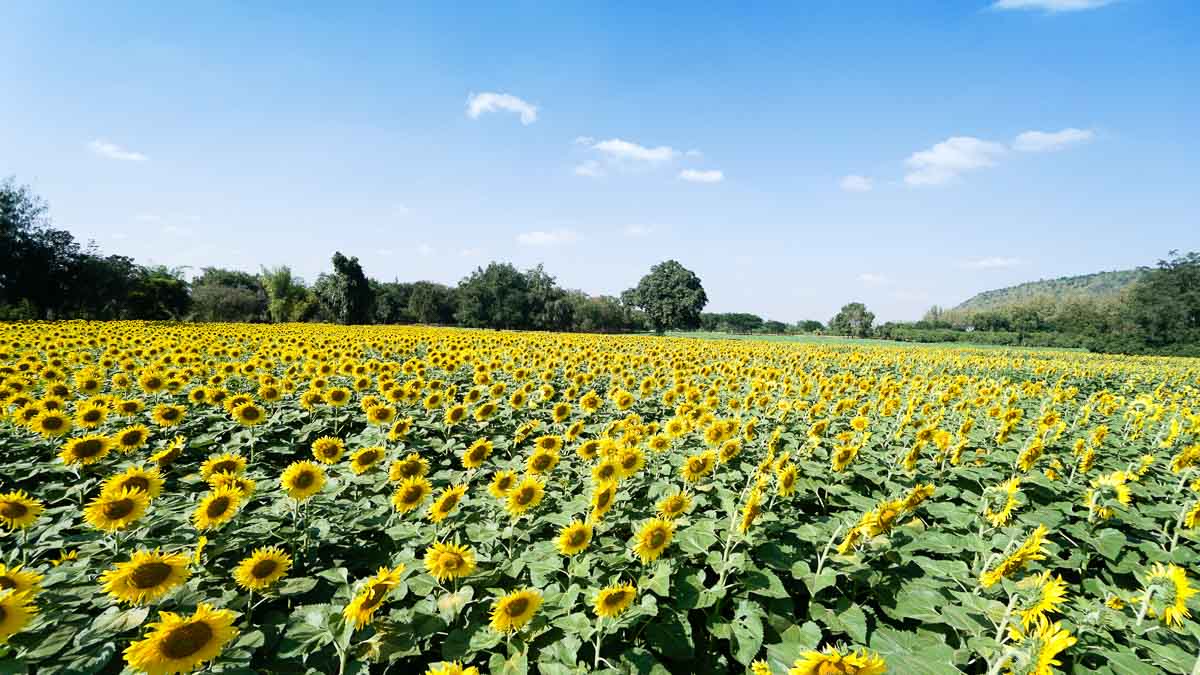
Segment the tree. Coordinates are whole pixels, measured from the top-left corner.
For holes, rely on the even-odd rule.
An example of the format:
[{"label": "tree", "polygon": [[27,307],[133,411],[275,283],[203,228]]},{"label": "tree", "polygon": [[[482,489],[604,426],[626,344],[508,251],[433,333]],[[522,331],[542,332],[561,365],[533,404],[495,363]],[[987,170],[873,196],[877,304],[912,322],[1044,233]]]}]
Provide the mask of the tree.
[{"label": "tree", "polygon": [[369,283],[356,257],[347,257],[336,251],[332,258],[334,270],[333,274],[321,274],[313,290],[322,306],[323,312],[334,322],[347,325],[370,323],[374,297]]},{"label": "tree", "polygon": [[241,322],[256,322],[265,320],[268,315],[268,296],[258,277],[249,273],[206,266],[199,277],[192,280],[192,307],[194,319],[201,321]]},{"label": "tree", "polygon": [[797,322],[796,326],[799,331],[807,333],[817,333],[823,331],[826,327],[820,321],[812,320],[802,320]]},{"label": "tree", "polygon": [[700,314],[708,300],[699,277],[676,261],[669,260],[653,266],[648,274],[642,278],[637,287],[627,290],[622,296],[622,301],[645,312],[647,320],[653,330],[661,336],[668,328],[682,329],[697,328],[700,324]]},{"label": "tree", "polygon": [[456,317],[461,325],[469,327],[487,327],[507,329],[521,329],[530,327],[529,310],[528,278],[511,264],[491,262],[486,268],[477,268],[470,276],[463,279],[458,286],[458,306]]},{"label": "tree", "polygon": [[370,283],[374,297],[374,322],[378,324],[396,324],[411,323],[415,320],[409,312],[409,302],[414,284],[396,281],[392,282],[380,282],[370,279]]},{"label": "tree", "polygon": [[569,330],[573,324],[573,305],[568,301],[566,292],[557,285],[555,278],[544,271],[543,266],[540,264],[525,272],[529,311],[530,327],[541,330]]},{"label": "tree", "polygon": [[275,323],[280,323],[300,320],[306,309],[309,293],[302,279],[293,275],[291,269],[285,265],[273,268],[263,267],[260,273],[260,282],[268,298],[267,311],[270,320]]},{"label": "tree", "polygon": [[1145,274],[1127,291],[1115,313],[1114,329],[1094,341],[1093,348],[1106,351],[1187,355],[1200,355],[1200,253],[1193,252],[1184,254],[1172,250],[1168,259],[1160,260],[1156,268],[1145,270]]},{"label": "tree", "polygon": [[128,318],[150,320],[182,320],[190,307],[190,298],[187,282],[183,279],[183,269],[161,266],[140,268],[137,282],[127,298],[128,308]]},{"label": "tree", "polygon": [[419,323],[438,325],[448,325],[454,323],[455,312],[457,308],[457,295],[454,288],[428,281],[419,281],[412,284],[407,307],[407,314]]},{"label": "tree", "polygon": [[867,337],[870,333],[873,321],[875,317],[873,313],[869,312],[863,303],[854,302],[843,306],[839,312],[829,322],[830,331],[836,334],[857,337]]}]

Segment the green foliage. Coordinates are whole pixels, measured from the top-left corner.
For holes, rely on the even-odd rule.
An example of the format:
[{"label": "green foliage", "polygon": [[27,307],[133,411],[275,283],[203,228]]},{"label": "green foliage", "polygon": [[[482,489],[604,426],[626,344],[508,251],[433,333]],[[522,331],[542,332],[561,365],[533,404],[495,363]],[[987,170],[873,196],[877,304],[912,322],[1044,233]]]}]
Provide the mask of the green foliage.
[{"label": "green foliage", "polygon": [[829,329],[833,334],[855,337],[866,337],[870,335],[875,315],[869,311],[863,303],[854,302],[843,306],[839,312],[829,321]]},{"label": "green foliage", "polygon": [[192,280],[191,291],[193,319],[201,321],[246,322],[259,322],[268,318],[268,297],[259,277],[245,272],[206,267],[200,276]]},{"label": "green foliage", "polygon": [[296,321],[303,315],[308,297],[308,291],[302,280],[294,275],[288,266],[281,266],[273,268],[263,267],[260,274],[261,284],[264,289],[268,299],[267,311],[271,321],[277,323]]},{"label": "green foliage", "polygon": [[953,309],[977,311],[999,309],[1010,305],[1024,303],[1041,296],[1061,299],[1071,296],[1082,298],[1095,299],[1117,295],[1140,279],[1144,273],[1143,269],[1104,272],[1023,283],[1015,286],[982,292],[959,304]]},{"label": "green foliage", "polygon": [[622,299],[625,303],[641,309],[645,314],[650,327],[660,335],[668,329],[686,329],[699,327],[701,311],[707,303],[707,297],[699,277],[676,261],[668,260],[653,266],[648,274],[644,276],[636,287],[624,292]]},{"label": "green foliage", "polygon": [[419,281],[410,285],[407,307],[407,314],[414,320],[420,323],[439,325],[453,325],[458,302],[455,289],[439,284],[427,281]]},{"label": "green foliage", "polygon": [[513,329],[529,327],[529,310],[528,279],[511,264],[491,262],[486,268],[478,268],[469,276],[460,282],[458,288],[459,304],[456,317],[460,325],[468,327],[487,327]]},{"label": "green foliage", "polygon": [[356,256],[348,258],[339,252],[335,252],[332,258],[334,269],[333,274],[321,274],[313,290],[317,297],[324,315],[332,321],[345,325],[370,324],[373,311],[374,295]]}]

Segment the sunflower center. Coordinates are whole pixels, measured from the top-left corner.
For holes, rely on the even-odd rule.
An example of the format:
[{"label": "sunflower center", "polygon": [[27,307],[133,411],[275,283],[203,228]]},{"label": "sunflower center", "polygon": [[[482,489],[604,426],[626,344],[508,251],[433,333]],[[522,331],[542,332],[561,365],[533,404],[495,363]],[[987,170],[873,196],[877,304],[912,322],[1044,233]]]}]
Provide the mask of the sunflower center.
[{"label": "sunflower center", "polygon": [[164,419],[168,421],[172,421],[179,416],[179,411],[174,408],[167,408],[162,411],[161,416]]},{"label": "sunflower center", "polygon": [[260,579],[266,578],[275,572],[278,567],[278,563],[274,560],[270,559],[265,559],[257,562],[251,569],[251,576]]},{"label": "sunflower center", "polygon": [[455,494],[450,494],[443,499],[440,510],[444,512],[447,512],[455,508],[458,502],[458,496]]},{"label": "sunflower center", "polygon": [[220,496],[210,502],[206,509],[206,515],[211,518],[219,517],[228,511],[230,504],[230,499],[225,496]]},{"label": "sunflower center", "polygon": [[367,465],[373,463],[378,458],[378,454],[375,450],[370,450],[359,455],[358,462],[361,465]]},{"label": "sunflower center", "polygon": [[603,599],[603,603],[607,606],[611,607],[620,605],[626,597],[627,591],[621,590],[609,594]]},{"label": "sunflower center", "polygon": [[83,416],[84,421],[90,423],[99,421],[101,418],[101,412],[98,410],[88,410]]},{"label": "sunflower center", "polygon": [[74,449],[74,454],[79,457],[85,458],[94,456],[100,453],[103,448],[103,444],[100,440],[94,439],[86,439],[78,442]]},{"label": "sunflower center", "polygon": [[135,508],[135,503],[132,499],[124,498],[104,504],[103,509],[104,516],[110,520],[116,520],[124,518],[132,513]]},{"label": "sunflower center", "polygon": [[64,423],[63,419],[55,416],[47,416],[42,423],[42,428],[53,431],[62,428]]},{"label": "sunflower center", "polygon": [[537,470],[541,471],[549,467],[552,458],[548,455],[544,454],[534,458],[533,467]]},{"label": "sunflower center", "polygon": [[211,627],[203,621],[193,621],[172,629],[168,635],[160,642],[160,648],[162,655],[169,659],[184,659],[200,651],[213,639],[214,633]]},{"label": "sunflower center", "polygon": [[252,421],[259,419],[260,414],[257,408],[252,407],[248,407],[242,411],[242,415],[244,419]]},{"label": "sunflower center", "polygon": [[605,491],[598,496],[597,501],[597,505],[599,508],[603,508],[607,506],[611,499],[612,495],[610,491]]},{"label": "sunflower center", "polygon": [[383,585],[373,585],[370,589],[367,597],[361,605],[363,609],[371,609],[379,605],[383,601],[389,589]]},{"label": "sunflower center", "polygon": [[133,476],[124,480],[121,487],[145,491],[149,492],[149,482],[144,476]]},{"label": "sunflower center", "polygon": [[[142,436],[141,431],[132,431],[122,434],[120,440],[121,443],[126,446],[135,445],[141,442]],[[100,442],[96,441],[85,441],[85,443],[91,442],[98,447]]]},{"label": "sunflower center", "polygon": [[586,540],[587,534],[583,529],[577,529],[569,534],[568,543],[572,546],[579,546]]},{"label": "sunflower center", "polygon": [[418,502],[423,496],[423,489],[419,486],[410,486],[404,491],[402,498],[404,503],[411,504]]},{"label": "sunflower center", "polygon": [[131,583],[135,588],[142,589],[155,588],[171,576],[172,569],[170,565],[160,562],[155,561],[139,565],[130,576]]},{"label": "sunflower center", "polygon": [[497,486],[501,491],[506,491],[510,489],[512,485],[513,479],[507,476],[498,481]]},{"label": "sunflower center", "polygon": [[658,548],[664,545],[666,537],[665,533],[660,530],[656,530],[649,536],[649,543],[652,548]]},{"label": "sunflower center", "polygon": [[17,519],[25,516],[28,512],[28,508],[23,504],[19,502],[13,502],[4,502],[0,507],[0,515],[9,519]]},{"label": "sunflower center", "polygon": [[315,477],[310,471],[304,471],[297,474],[293,480],[293,484],[296,488],[305,489],[311,486],[315,481]]},{"label": "sunflower center", "polygon": [[529,602],[525,597],[520,597],[515,599],[506,606],[506,613],[511,617],[517,617],[522,615],[528,607]]},{"label": "sunflower center", "polygon": [[530,503],[534,497],[534,490],[531,488],[523,488],[517,493],[515,501],[520,505],[524,505]]},{"label": "sunflower center", "polygon": [[0,590],[7,590],[17,588],[17,584],[14,580],[7,576],[0,576]]}]

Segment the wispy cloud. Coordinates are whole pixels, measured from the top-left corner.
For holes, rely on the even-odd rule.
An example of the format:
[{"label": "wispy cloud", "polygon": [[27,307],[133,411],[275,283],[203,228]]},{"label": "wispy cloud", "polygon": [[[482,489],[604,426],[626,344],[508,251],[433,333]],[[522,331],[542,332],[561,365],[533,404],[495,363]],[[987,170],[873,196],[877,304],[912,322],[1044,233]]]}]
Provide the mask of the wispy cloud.
[{"label": "wispy cloud", "polygon": [[606,174],[600,163],[595,160],[588,160],[574,167],[573,171],[576,175],[590,177],[600,177]]},{"label": "wispy cloud", "polygon": [[940,185],[953,181],[963,173],[995,165],[996,158],[1004,154],[1006,149],[1003,144],[987,141],[975,137],[957,136],[936,144],[930,148],[912,154],[905,162],[909,170],[903,179],[910,185],[917,186]]},{"label": "wispy cloud", "polygon": [[615,138],[593,143],[589,147],[612,159],[637,161],[641,162],[658,163],[673,159],[679,152],[668,146],[647,147],[633,142]]},{"label": "wispy cloud", "polygon": [[890,280],[888,278],[881,274],[867,272],[859,275],[858,280],[865,284],[875,286],[887,284]]},{"label": "wispy cloud", "polygon": [[458,253],[459,257],[470,258],[480,257],[485,254],[485,249],[478,247],[461,249]]},{"label": "wispy cloud", "polygon": [[994,9],[1003,10],[1032,10],[1053,13],[1079,11],[1101,8],[1112,3],[1116,0],[997,0],[990,6]]},{"label": "wispy cloud", "polygon": [[839,183],[841,189],[848,192],[867,192],[873,189],[873,182],[871,178],[853,174],[843,177]]},{"label": "wispy cloud", "polygon": [[90,151],[99,156],[111,159],[123,161],[146,161],[150,158],[144,154],[128,150],[118,145],[102,139],[95,139],[86,145]]},{"label": "wispy cloud", "polygon": [[1022,152],[1044,152],[1061,150],[1071,145],[1088,142],[1093,139],[1095,135],[1093,131],[1074,128],[1067,128],[1056,132],[1028,131],[1018,134],[1013,143],[1013,149]]},{"label": "wispy cloud", "polygon": [[538,116],[538,107],[510,94],[504,93],[486,92],[470,95],[467,104],[467,115],[473,119],[478,119],[483,113],[505,111],[519,114],[522,124],[529,125],[536,121]]},{"label": "wispy cloud", "polygon": [[416,252],[423,257],[430,257],[434,255],[435,251],[434,247],[427,243],[420,243],[416,248]]},{"label": "wispy cloud", "polygon": [[964,261],[959,264],[959,266],[966,269],[984,270],[1010,268],[1024,264],[1023,260],[1013,257],[1006,257],[992,256]]},{"label": "wispy cloud", "polygon": [[647,237],[655,231],[655,227],[651,225],[631,224],[623,227],[623,234],[628,237],[635,238]]},{"label": "wispy cloud", "polygon": [[551,246],[569,243],[573,242],[579,239],[579,234],[572,230],[562,228],[548,231],[537,230],[518,234],[516,239],[519,244],[527,246]]},{"label": "wispy cloud", "polygon": [[722,171],[718,170],[703,170],[685,169],[680,172],[678,177],[683,180],[691,182],[704,183],[717,183],[723,181],[724,175]]}]

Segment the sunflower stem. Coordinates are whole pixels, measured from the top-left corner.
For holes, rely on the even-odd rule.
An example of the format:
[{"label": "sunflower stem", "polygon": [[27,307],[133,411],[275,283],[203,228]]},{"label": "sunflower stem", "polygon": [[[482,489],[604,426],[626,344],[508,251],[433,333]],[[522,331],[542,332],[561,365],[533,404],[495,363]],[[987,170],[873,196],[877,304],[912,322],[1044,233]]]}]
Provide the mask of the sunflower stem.
[{"label": "sunflower stem", "polygon": [[1148,611],[1150,602],[1153,595],[1157,588],[1157,586],[1151,585],[1147,590],[1139,609],[1135,624],[1135,627],[1140,626],[1144,619]]},{"label": "sunflower stem", "polygon": [[1185,516],[1187,512],[1187,507],[1181,510],[1175,524],[1174,531],[1167,552],[1172,553],[1177,544],[1182,529]]},{"label": "sunflower stem", "polygon": [[602,636],[603,621],[603,617],[598,617],[597,623],[596,634],[594,642],[594,650],[595,652],[593,670],[598,670],[601,658],[601,653],[600,648]]}]

